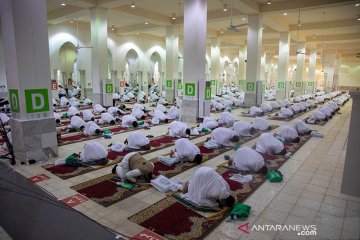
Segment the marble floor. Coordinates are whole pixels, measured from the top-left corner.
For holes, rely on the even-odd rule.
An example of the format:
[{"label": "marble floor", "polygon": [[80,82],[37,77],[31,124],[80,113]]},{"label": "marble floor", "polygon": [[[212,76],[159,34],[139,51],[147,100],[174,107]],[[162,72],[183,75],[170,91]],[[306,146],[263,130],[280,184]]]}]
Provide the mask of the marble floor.
[{"label": "marble floor", "polygon": [[[205,239],[324,239],[360,239],[360,198],[344,195],[340,193],[349,127],[351,108],[351,100],[341,110],[342,114],[338,114],[324,126],[313,125],[312,128],[318,130],[324,134],[324,138],[312,138],[283,165],[280,169],[284,176],[283,183],[272,183],[266,182],[244,202],[252,207],[250,216],[246,221],[228,222],[223,222],[212,231]],[[145,228],[131,222],[127,218],[167,196],[151,188],[106,208],[90,200],[76,206],[74,208],[101,224],[115,231],[123,236],[134,236]],[[17,164],[14,169],[27,177],[42,174],[49,175],[50,179],[37,183],[38,185],[58,198],[62,199],[77,194],[70,186],[110,173],[112,166],[66,180],[61,179],[43,169],[40,164],[30,165],[23,165]],[[301,236],[293,231],[251,231],[247,234],[239,230],[239,226],[248,222],[250,227],[254,225],[316,225],[316,236]],[[81,150],[86,142],[80,142],[59,147],[59,156],[63,157]],[[106,147],[108,144],[125,140],[129,133],[114,135],[112,139],[96,139]],[[150,134],[156,136],[166,134],[168,125],[160,125],[145,131],[146,136]],[[223,158],[224,154],[230,154],[235,150],[231,150],[202,164],[214,168],[224,162]],[[199,167],[195,167],[173,178],[185,181],[189,180],[194,172]],[[151,159],[162,154],[170,152],[170,147],[144,155],[147,159]],[[251,122],[251,118],[240,117],[240,112],[245,111],[240,109],[232,112],[236,118]],[[4,230],[0,230],[0,239],[11,239]],[[270,121],[276,125],[292,124],[295,120],[289,122],[279,121]],[[192,140],[196,143],[202,141],[207,137],[202,137]],[[251,146],[255,143],[257,138],[243,145]],[[310,113],[306,113],[298,118],[304,119]],[[46,164],[53,162],[54,160],[49,160]],[[215,117],[219,114],[211,114]]]}]

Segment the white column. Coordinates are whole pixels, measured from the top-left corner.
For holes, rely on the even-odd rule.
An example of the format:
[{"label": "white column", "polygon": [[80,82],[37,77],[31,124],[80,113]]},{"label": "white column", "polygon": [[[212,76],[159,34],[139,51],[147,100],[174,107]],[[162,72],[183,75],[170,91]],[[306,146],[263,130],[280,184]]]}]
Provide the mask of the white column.
[{"label": "white column", "polygon": [[205,91],[205,89],[199,88],[200,82],[205,80],[206,47],[207,12],[207,0],[185,0],[184,3],[184,98],[182,104],[182,113],[183,121],[190,122],[197,122],[199,115],[199,105],[205,101],[200,97],[201,93]]},{"label": "white column", "polygon": [[212,87],[212,93],[215,95],[220,95],[221,93],[221,89],[222,85],[221,78],[218,76],[222,73],[218,72],[220,71],[220,39],[217,37],[211,39],[211,68],[210,75]]},{"label": "white column", "polygon": [[[108,78],[108,56],[107,35],[108,37],[107,28],[107,10],[102,8],[90,8],[91,26],[91,41],[92,47],[91,51],[92,65],[92,75],[93,97],[93,103],[102,103],[102,82]],[[78,51],[86,51],[85,49],[81,49]]]},{"label": "white column", "polygon": [[5,63],[3,47],[3,41],[1,31],[1,23],[0,25],[0,97],[3,98],[7,97],[8,95],[7,83],[6,74]]},{"label": "white column", "polygon": [[246,70],[247,53],[247,49],[246,46],[241,46],[239,52],[239,72],[238,87],[239,91],[244,91],[245,89]]},{"label": "white column", "polygon": [[295,82],[293,83],[294,89],[294,96],[298,96],[304,94],[304,89],[302,83],[303,85],[304,78],[305,64],[306,50],[306,46],[305,42],[300,42],[299,44],[298,42],[297,55],[297,62],[296,73]]},{"label": "white column", "polygon": [[281,100],[287,98],[288,98],[289,94],[288,71],[289,62],[290,42],[290,36],[289,32],[281,32],[280,35],[279,47],[278,68],[278,78],[276,84],[277,91],[276,93],[277,97],[276,95],[277,100]]},{"label": "white column", "polygon": [[333,83],[335,71],[335,66],[334,68],[335,63],[336,53],[335,51],[330,51],[330,52],[323,54],[324,60],[323,58],[324,66],[324,90],[328,91],[326,92],[331,92],[333,89]]},{"label": "white column", "polygon": [[261,57],[260,72],[260,79],[258,80],[263,80],[263,81],[265,80],[266,64],[267,53],[265,52],[264,52]]},{"label": "white column", "polygon": [[244,105],[247,107],[258,104],[261,104],[261,102],[259,103],[256,97],[257,97],[256,90],[257,92],[257,81],[260,80],[260,67],[261,55],[262,33],[262,17],[258,14],[254,15],[248,15],[248,23],[247,46],[247,53],[246,76],[246,81],[245,94]]},{"label": "white column", "polygon": [[307,84],[307,92],[313,92],[315,89],[315,80],[316,62],[316,56],[317,52],[316,49],[312,49],[310,50],[309,63],[308,81]]},{"label": "white column", "polygon": [[166,99],[169,103],[173,103],[174,101],[175,95],[175,91],[177,92],[178,67],[178,57],[179,45],[178,32],[174,25],[170,26],[167,26],[166,29],[166,88],[165,86],[166,92]]},{"label": "white column", "polygon": [[49,50],[46,1],[42,0],[33,1],[23,0],[11,1],[13,0],[2,0],[0,3],[0,10],[2,29],[4,57],[5,61],[12,114],[10,122],[12,137],[12,143],[16,158],[21,161],[26,161],[30,159],[39,160],[44,160],[50,157],[57,155],[58,149],[56,135],[56,127],[52,109]]}]

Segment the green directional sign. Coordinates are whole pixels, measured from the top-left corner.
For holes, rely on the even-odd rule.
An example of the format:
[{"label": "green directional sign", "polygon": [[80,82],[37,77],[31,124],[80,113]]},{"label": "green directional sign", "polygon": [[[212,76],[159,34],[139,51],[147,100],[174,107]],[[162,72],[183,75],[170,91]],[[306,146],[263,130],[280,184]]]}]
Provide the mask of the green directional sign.
[{"label": "green directional sign", "polygon": [[253,82],[247,82],[246,85],[246,91],[249,92],[254,92],[255,90],[255,83]]},{"label": "green directional sign", "polygon": [[105,84],[105,89],[106,93],[113,93],[113,86],[110,82],[109,84]]},{"label": "green directional sign", "polygon": [[244,80],[238,80],[238,85],[240,86],[244,86]]},{"label": "green directional sign", "polygon": [[177,87],[178,90],[181,90],[182,88],[182,83],[180,82],[178,82]]},{"label": "green directional sign", "polygon": [[20,103],[19,98],[18,89],[9,89],[9,98],[11,110],[12,112],[16,112],[19,113],[20,111]]},{"label": "green directional sign", "polygon": [[28,89],[24,91],[25,95],[26,105],[26,112],[28,113],[45,112],[49,111],[49,106],[48,89]]},{"label": "green directional sign", "polygon": [[313,83],[314,82],[310,81],[308,82],[307,83],[308,88],[309,87],[313,87]]},{"label": "green directional sign", "polygon": [[216,86],[216,80],[211,80],[210,83],[211,86]]},{"label": "green directional sign", "polygon": [[196,92],[196,88],[195,83],[185,83],[185,96],[195,96]]},{"label": "green directional sign", "polygon": [[223,84],[220,80],[218,83],[219,88],[221,89],[223,86]]},{"label": "green directional sign", "polygon": [[205,100],[211,100],[211,87],[206,87],[205,90]]},{"label": "green directional sign", "polygon": [[301,88],[302,86],[302,82],[295,82],[295,88]]},{"label": "green directional sign", "polygon": [[265,93],[265,90],[266,88],[264,83],[262,86],[262,93]]},{"label": "green directional sign", "polygon": [[285,82],[278,82],[277,85],[277,89],[280,90],[285,90]]},{"label": "green directional sign", "polygon": [[171,80],[166,80],[166,87],[168,88],[172,88],[173,81]]}]

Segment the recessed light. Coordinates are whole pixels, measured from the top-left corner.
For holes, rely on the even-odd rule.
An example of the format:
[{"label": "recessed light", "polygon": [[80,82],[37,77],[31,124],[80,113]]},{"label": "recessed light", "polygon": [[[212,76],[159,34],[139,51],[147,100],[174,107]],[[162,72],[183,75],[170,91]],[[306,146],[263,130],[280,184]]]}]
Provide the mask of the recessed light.
[{"label": "recessed light", "polygon": [[244,17],[241,19],[244,21],[247,19]]},{"label": "recessed light", "polygon": [[135,3],[133,1],[130,6],[132,7],[130,8],[135,8]]},{"label": "recessed light", "polygon": [[284,12],[283,15],[286,16],[289,14],[286,12]]},{"label": "recessed light", "polygon": [[358,15],[357,18],[358,21],[360,21],[360,15]]},{"label": "recessed light", "polygon": [[356,3],[355,6],[356,7],[360,6],[360,3]]},{"label": "recessed light", "polygon": [[315,34],[311,37],[314,39],[317,37]]},{"label": "recessed light", "polygon": [[174,12],[172,15],[172,19],[175,20],[176,18],[176,16]]},{"label": "recessed light", "polygon": [[136,33],[138,35],[141,33]]},{"label": "recessed light", "polygon": [[225,12],[229,11],[228,10],[227,4],[224,4],[223,11]]},{"label": "recessed light", "polygon": [[74,21],[72,20],[69,21],[70,23],[74,23]]},{"label": "recessed light", "polygon": [[145,21],[145,25],[148,25],[150,23],[146,22]]},{"label": "recessed light", "polygon": [[66,6],[66,3],[65,2],[61,2],[60,5],[62,6]]},{"label": "recessed light", "polygon": [[267,5],[271,5],[273,3],[269,0],[267,3]]},{"label": "recessed light", "polygon": [[264,30],[266,28],[262,27],[261,29]]}]

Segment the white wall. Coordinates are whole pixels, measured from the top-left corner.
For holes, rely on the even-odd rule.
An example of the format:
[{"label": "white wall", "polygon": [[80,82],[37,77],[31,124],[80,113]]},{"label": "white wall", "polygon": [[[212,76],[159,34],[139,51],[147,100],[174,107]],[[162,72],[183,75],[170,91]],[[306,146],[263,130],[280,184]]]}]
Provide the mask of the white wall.
[{"label": "white wall", "polygon": [[339,86],[343,86],[360,87],[360,63],[359,61],[357,62],[342,62],[341,67],[340,65],[339,80]]},{"label": "white wall", "polygon": [[[0,85],[5,86],[5,88],[0,88],[0,92],[4,92],[7,91],[7,85],[6,74],[5,63],[3,47],[2,41],[1,30],[0,28]],[[1,95],[0,97],[2,97]]]}]

